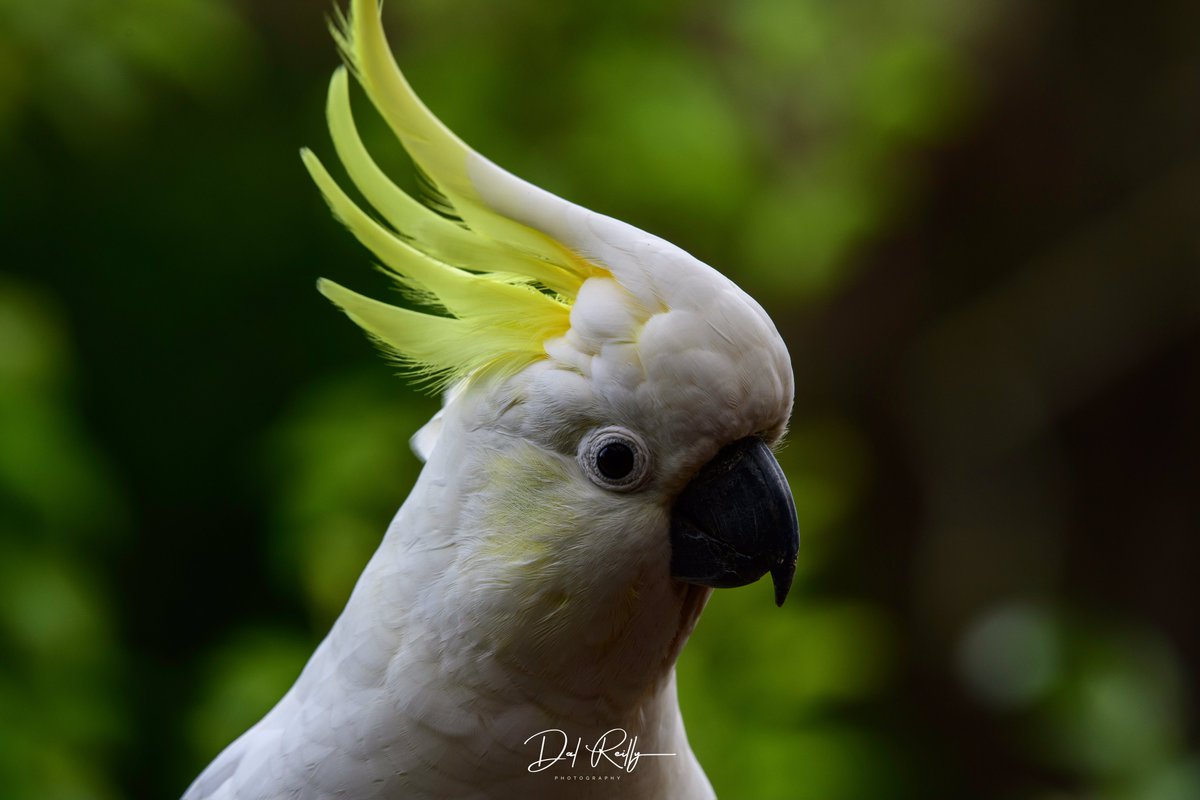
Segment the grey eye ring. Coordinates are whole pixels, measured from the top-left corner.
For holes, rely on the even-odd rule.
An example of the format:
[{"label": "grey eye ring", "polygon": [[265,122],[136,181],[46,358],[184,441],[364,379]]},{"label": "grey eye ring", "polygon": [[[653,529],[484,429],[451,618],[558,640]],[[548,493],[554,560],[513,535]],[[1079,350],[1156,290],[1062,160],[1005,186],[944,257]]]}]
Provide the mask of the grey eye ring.
[{"label": "grey eye ring", "polygon": [[650,466],[649,450],[642,438],[630,430],[617,426],[608,426],[591,432],[582,439],[576,458],[587,477],[597,486],[612,491],[629,492],[641,487],[649,476]]}]

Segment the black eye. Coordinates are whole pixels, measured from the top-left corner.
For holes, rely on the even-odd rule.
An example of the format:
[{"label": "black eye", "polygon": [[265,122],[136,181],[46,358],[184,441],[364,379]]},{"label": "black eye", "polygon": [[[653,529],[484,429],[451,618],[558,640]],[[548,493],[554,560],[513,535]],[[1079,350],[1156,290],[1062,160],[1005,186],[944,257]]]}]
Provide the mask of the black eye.
[{"label": "black eye", "polygon": [[596,467],[603,476],[611,480],[619,480],[627,477],[634,467],[635,457],[633,450],[624,442],[614,441],[603,444],[596,456]]},{"label": "black eye", "polygon": [[642,439],[631,431],[615,426],[611,426],[591,432],[581,441],[578,454],[578,460],[582,469],[592,482],[603,488],[614,491],[631,491],[643,485],[649,473],[649,451]]}]

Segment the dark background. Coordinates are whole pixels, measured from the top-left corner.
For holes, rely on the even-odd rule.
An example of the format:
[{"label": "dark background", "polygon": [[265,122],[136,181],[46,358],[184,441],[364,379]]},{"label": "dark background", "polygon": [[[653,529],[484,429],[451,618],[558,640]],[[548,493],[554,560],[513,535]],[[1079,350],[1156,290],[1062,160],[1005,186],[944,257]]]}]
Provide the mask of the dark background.
[{"label": "dark background", "polygon": [[[793,353],[798,393],[789,447],[782,452],[803,523],[799,584],[782,611],[761,585],[717,595],[680,663],[680,689],[692,744],[723,798],[991,798],[1181,800],[1200,797],[1196,722],[1200,587],[1200,6],[1194,3],[704,0],[700,2],[391,0],[384,17],[400,61],[430,106],[479,150],[534,183],[671,239],[734,278],[772,313]],[[312,286],[322,274],[380,296],[368,257],[330,217],[296,156],[301,144],[331,155],[322,120],[326,80],[336,63],[323,0],[0,0],[0,796],[43,799],[177,796],[201,767],[280,696],[331,622],[419,467],[406,441],[437,404],[404,384]],[[408,174],[386,133],[361,104],[368,142],[399,177]]]}]

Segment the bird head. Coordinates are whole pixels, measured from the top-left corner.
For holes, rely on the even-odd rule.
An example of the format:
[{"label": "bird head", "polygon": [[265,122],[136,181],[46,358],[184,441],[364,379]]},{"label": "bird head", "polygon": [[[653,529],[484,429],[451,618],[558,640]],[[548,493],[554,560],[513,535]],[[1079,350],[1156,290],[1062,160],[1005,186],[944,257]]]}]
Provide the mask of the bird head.
[{"label": "bird head", "polygon": [[[423,105],[400,72],[384,37],[376,0],[354,0],[350,16],[334,28],[347,64],[331,81],[327,111],[334,146],[350,180],[377,215],[369,214],[347,195],[309,150],[302,158],[336,215],[380,260],[382,268],[421,310],[386,304],[323,280],[319,289],[408,370],[448,391],[444,411],[416,438],[418,449],[455,486],[456,524],[443,526],[459,552],[453,569],[479,598],[496,606],[490,619],[561,629],[576,607],[604,608],[605,620],[637,616],[637,605],[660,589],[680,597],[691,587],[729,587],[750,583],[770,572],[781,605],[791,583],[798,547],[796,518],[789,488],[771,450],[783,434],[792,405],[793,378],[786,346],[764,310],[730,280],[672,244],[624,223],[584,209],[512,176],[465,145]],[[372,159],[356,131],[349,96],[353,74],[432,188],[433,209],[398,189]]]}]

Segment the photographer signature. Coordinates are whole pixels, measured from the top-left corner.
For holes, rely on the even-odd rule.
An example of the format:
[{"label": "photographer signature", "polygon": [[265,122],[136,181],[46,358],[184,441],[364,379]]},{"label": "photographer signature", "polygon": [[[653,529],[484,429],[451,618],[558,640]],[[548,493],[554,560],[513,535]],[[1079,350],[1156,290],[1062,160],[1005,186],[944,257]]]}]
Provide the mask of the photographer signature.
[{"label": "photographer signature", "polygon": [[530,773],[542,772],[561,762],[567,761],[574,768],[581,752],[588,752],[590,767],[594,769],[605,761],[628,773],[632,773],[641,758],[660,757],[674,757],[676,753],[643,753],[637,750],[638,736],[630,736],[624,728],[614,728],[604,733],[591,745],[584,745],[582,737],[577,737],[574,749],[570,749],[570,740],[565,731],[558,729],[548,729],[534,734],[526,739],[523,745],[539,739],[539,757],[527,766]]}]

